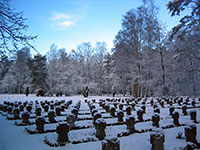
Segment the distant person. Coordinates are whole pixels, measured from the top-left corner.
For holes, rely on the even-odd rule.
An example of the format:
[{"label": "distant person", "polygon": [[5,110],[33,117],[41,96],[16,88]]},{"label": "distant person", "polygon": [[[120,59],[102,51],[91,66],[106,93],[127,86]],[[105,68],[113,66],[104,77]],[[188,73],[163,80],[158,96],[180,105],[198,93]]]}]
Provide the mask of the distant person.
[{"label": "distant person", "polygon": [[113,89],[113,97],[115,97],[117,91],[115,86]]},{"label": "distant person", "polygon": [[25,95],[28,96],[29,94],[29,87],[26,87],[25,91]]},{"label": "distant person", "polygon": [[86,97],[88,97],[89,93],[89,89],[88,86],[86,86],[83,92],[83,96]]}]

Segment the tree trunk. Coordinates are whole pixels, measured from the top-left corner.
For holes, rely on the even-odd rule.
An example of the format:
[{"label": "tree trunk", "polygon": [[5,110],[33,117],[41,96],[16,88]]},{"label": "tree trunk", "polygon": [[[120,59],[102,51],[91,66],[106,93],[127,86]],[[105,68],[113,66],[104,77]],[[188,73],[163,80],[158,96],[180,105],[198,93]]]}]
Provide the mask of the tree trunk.
[{"label": "tree trunk", "polygon": [[164,65],[163,52],[161,47],[159,52],[160,52],[161,63],[162,73],[162,80],[163,80],[162,84],[165,85],[165,66]]},{"label": "tree trunk", "polygon": [[195,82],[194,75],[193,64],[191,58],[190,58],[191,72],[192,86],[193,92],[193,96],[196,96],[196,92],[194,91],[196,91]]}]

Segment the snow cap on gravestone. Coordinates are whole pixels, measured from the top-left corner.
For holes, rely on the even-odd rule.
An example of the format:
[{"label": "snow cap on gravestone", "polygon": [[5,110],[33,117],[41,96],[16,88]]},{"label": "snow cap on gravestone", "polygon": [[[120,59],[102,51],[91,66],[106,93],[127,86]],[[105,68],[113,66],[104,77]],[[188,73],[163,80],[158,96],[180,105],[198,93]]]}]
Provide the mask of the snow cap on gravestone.
[{"label": "snow cap on gravestone", "polygon": [[114,109],[113,108],[115,109],[116,108],[112,105],[110,105],[110,109]]},{"label": "snow cap on gravestone", "polygon": [[143,111],[142,108],[138,107],[137,109],[136,107],[136,111]]},{"label": "snow cap on gravestone", "polygon": [[126,118],[124,119],[128,120],[132,118],[136,119],[135,118],[134,115],[129,115],[131,116],[126,116]]},{"label": "snow cap on gravestone", "polygon": [[178,113],[179,115],[179,111],[178,110],[174,110],[173,114]]},{"label": "snow cap on gravestone", "polygon": [[154,128],[156,127],[152,128],[152,132],[155,132],[150,134],[156,134],[154,133],[159,134],[160,134],[160,133],[164,135],[164,131],[162,129],[158,128]]},{"label": "snow cap on gravestone", "polygon": [[104,119],[102,118],[100,118],[96,120],[96,122],[97,124],[102,123],[106,123]]},{"label": "snow cap on gravestone", "polygon": [[109,107],[111,106],[107,103],[106,102],[105,106]]},{"label": "snow cap on gravestone", "polygon": [[98,111],[94,113],[94,116],[99,115],[101,115],[101,113],[99,113]]},{"label": "snow cap on gravestone", "polygon": [[75,116],[73,113],[69,112],[67,112],[66,115],[66,117],[73,116]]},{"label": "snow cap on gravestone", "polygon": [[194,110],[190,110],[190,113],[195,112],[197,111],[193,109]]},{"label": "snow cap on gravestone", "polygon": [[125,111],[121,110],[118,110],[117,113],[123,113]]},{"label": "snow cap on gravestone", "polygon": [[113,143],[119,143],[119,141],[117,137],[115,136],[109,136],[105,138],[105,140],[110,141]]},{"label": "snow cap on gravestone", "polygon": [[93,109],[92,112],[92,114],[96,114],[94,113],[98,112],[97,109]]},{"label": "snow cap on gravestone", "polygon": [[159,116],[159,114],[157,112],[152,115],[154,116]]}]

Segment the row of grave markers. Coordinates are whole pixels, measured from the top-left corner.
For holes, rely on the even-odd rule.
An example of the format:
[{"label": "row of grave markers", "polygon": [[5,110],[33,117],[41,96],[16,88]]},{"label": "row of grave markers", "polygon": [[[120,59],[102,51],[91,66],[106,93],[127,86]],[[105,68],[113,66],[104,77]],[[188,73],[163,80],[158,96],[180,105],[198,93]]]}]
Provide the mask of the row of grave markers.
[{"label": "row of grave markers", "polygon": [[[36,121],[35,119],[36,130],[34,130],[38,133],[44,133],[44,124],[46,123],[44,117],[41,117],[41,112],[43,107],[45,112],[48,112],[48,118],[50,123],[56,123],[54,116],[61,116],[60,112],[68,108],[69,105],[72,104],[72,100],[65,102],[67,101],[61,100],[63,101],[50,102],[48,101],[42,102],[35,101],[35,109]],[[32,110],[33,102],[18,102],[12,103],[4,100],[4,103],[0,105],[0,109],[3,113],[1,114],[9,114],[9,115],[13,114],[13,118],[11,117],[9,118],[15,119],[22,119],[21,125],[29,125],[34,124],[29,121],[31,110]],[[61,146],[68,142],[68,133],[70,129],[74,127],[74,123],[77,118],[79,109],[80,109],[81,102],[79,101],[74,107],[71,111],[71,115],[67,116],[66,122],[60,122],[56,128],[56,132],[58,135],[57,141],[54,144],[54,146]],[[93,121],[96,131],[96,136],[99,140],[103,140],[106,136],[105,132],[106,124],[105,120],[102,118],[101,113],[98,113],[93,104],[97,101],[93,100],[91,101],[86,101],[90,109],[91,113],[93,117]],[[123,108],[123,104],[116,103],[116,101],[121,102],[121,100],[112,100],[108,99],[99,102],[99,105],[109,113],[110,113],[112,117],[116,117],[116,109],[119,105],[119,109],[117,112],[118,121],[123,122],[124,113]],[[125,121],[127,128],[130,133],[135,133],[135,117],[131,115],[131,111],[140,100],[143,100],[141,104],[145,104],[147,99],[138,99],[134,100],[124,100],[127,104],[126,112],[128,116]],[[191,126],[185,128],[185,132],[186,140],[191,142],[196,143],[196,131],[196,127]],[[102,143],[102,149],[106,149],[106,147],[113,147],[114,144],[117,147],[119,147],[119,140],[116,138],[112,139],[106,138]],[[170,115],[172,115],[173,121],[176,126],[180,126],[179,121],[179,113],[175,111],[173,106],[171,104],[172,101],[169,101],[170,106],[169,109]],[[163,133],[160,133],[160,138],[157,138],[157,131],[156,134],[151,134],[152,149],[156,150],[160,146],[156,146],[156,139],[161,142],[160,143],[164,143]],[[159,115],[160,109],[153,104],[155,113],[152,117],[153,126],[159,127],[160,116]],[[145,112],[146,107],[143,105],[139,110],[138,108],[137,112],[138,120],[142,122],[144,117],[142,117]],[[198,123],[196,119],[196,111],[190,112],[191,119],[194,123]],[[182,108],[184,115],[187,115],[187,110],[186,112],[187,106],[185,107],[186,103]],[[112,107],[106,102],[115,102]],[[45,138],[46,143],[48,144],[48,138]],[[22,113],[21,118],[19,115],[21,110]],[[25,107],[26,111],[27,112],[23,112],[23,111]],[[164,101],[169,102],[165,98]],[[159,103],[163,104],[163,100]],[[195,107],[194,102],[193,105]],[[55,108],[55,112],[53,111]]]}]

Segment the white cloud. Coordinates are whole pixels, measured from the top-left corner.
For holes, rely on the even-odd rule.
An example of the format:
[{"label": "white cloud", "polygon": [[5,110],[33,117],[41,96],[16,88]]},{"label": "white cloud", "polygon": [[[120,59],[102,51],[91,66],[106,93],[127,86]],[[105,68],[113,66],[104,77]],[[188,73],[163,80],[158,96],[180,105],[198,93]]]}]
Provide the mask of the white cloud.
[{"label": "white cloud", "polygon": [[58,22],[58,24],[57,25],[64,28],[68,27],[74,24],[74,22],[70,21],[64,21],[62,22]]},{"label": "white cloud", "polygon": [[75,24],[75,23],[72,18],[72,17],[66,14],[62,13],[54,13],[52,17],[51,18],[51,22],[53,23],[51,23],[54,29],[59,30],[64,30],[71,26]]},{"label": "white cloud", "polygon": [[72,17],[68,15],[61,13],[63,14],[55,14],[53,18],[51,19],[55,20],[66,19],[70,19]]}]

